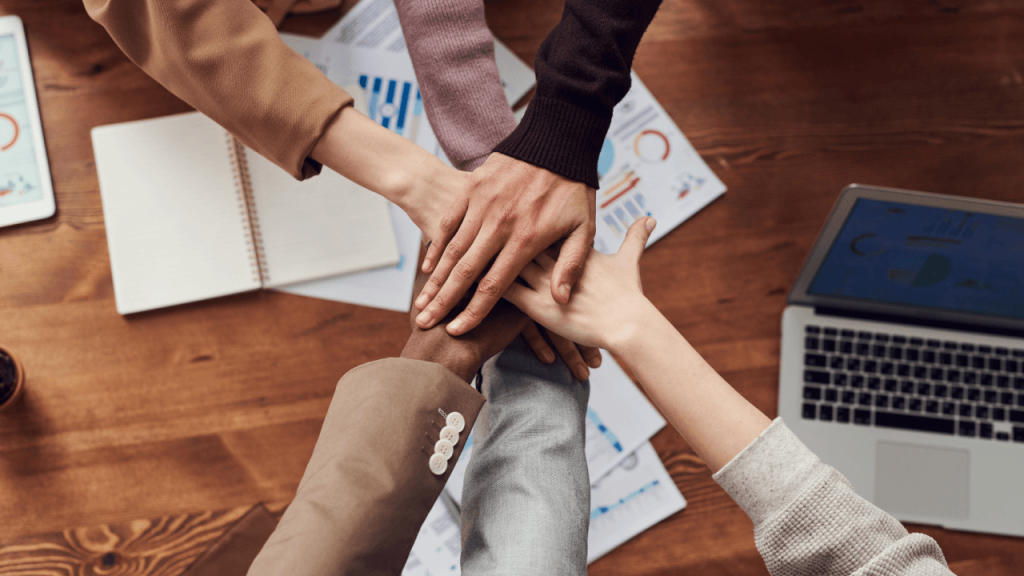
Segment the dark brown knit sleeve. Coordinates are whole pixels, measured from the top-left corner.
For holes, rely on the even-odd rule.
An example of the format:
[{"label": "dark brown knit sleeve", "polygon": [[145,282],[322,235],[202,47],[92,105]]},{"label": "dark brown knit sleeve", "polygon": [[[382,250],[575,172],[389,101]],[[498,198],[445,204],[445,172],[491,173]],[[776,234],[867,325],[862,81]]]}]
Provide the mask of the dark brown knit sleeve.
[{"label": "dark brown knit sleeve", "polygon": [[561,20],[541,45],[534,62],[537,76],[537,90],[521,124],[493,150],[598,188],[597,160],[615,106],[629,90],[631,63],[640,40],[662,0],[567,0]]}]

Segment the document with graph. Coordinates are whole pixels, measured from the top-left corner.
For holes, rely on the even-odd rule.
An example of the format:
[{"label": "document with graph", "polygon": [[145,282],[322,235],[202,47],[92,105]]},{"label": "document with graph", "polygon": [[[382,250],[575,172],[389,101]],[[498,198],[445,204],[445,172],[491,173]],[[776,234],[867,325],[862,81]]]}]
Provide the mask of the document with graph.
[{"label": "document with graph", "polygon": [[686,502],[651,444],[647,442],[628,457],[591,489],[591,502],[590,525],[588,535],[588,565],[633,537],[682,509],[686,506]]},{"label": "document with graph", "polygon": [[252,290],[396,264],[399,257],[387,201],[326,168],[319,176],[301,182],[240,143],[209,118],[199,112],[93,128],[92,135],[109,248],[117,311],[126,314]]},{"label": "document with graph", "polygon": [[622,243],[626,229],[641,216],[652,216],[659,222],[647,244],[652,244],[725,192],[725,186],[710,169],[637,75],[633,72],[631,89],[614,109],[611,123],[598,160],[599,188],[597,192],[597,203],[595,249],[603,253],[615,253]]}]

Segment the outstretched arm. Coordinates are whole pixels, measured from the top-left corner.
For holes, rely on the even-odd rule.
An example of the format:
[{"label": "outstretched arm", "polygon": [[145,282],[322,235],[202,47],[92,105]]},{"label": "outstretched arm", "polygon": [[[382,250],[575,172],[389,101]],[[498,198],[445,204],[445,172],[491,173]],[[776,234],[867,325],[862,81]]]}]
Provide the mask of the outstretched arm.
[{"label": "outstretched arm", "polygon": [[84,0],[89,15],[103,26],[129,58],[167,89],[214,120],[248,146],[300,179],[316,175],[322,163],[357,183],[380,194],[402,207],[431,240],[440,237],[440,222],[446,206],[463,195],[469,177],[446,167],[442,162],[405,139],[377,125],[350,106],[352,99],[345,91],[331,82],[313,65],[285,45],[270,21],[250,0]]},{"label": "outstretched arm", "polygon": [[667,418],[715,473],[715,478],[754,521],[756,543],[772,574],[808,574],[837,575],[856,573],[915,574],[951,574],[935,541],[921,534],[909,534],[897,520],[858,496],[842,475],[816,458],[778,419],[774,424],[723,380],[641,293],[638,263],[655,222],[647,217],[633,223],[619,252],[611,257],[594,252],[568,306],[553,301],[549,290],[554,261],[544,253],[522,272],[528,286],[514,284],[505,296],[540,323],[578,342],[607,348],[629,366]]}]

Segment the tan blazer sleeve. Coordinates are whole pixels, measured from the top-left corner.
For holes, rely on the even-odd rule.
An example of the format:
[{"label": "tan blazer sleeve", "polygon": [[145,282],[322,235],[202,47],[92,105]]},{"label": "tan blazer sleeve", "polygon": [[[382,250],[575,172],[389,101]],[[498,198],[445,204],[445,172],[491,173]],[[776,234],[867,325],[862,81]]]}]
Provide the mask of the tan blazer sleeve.
[{"label": "tan blazer sleeve", "polygon": [[285,45],[270,21],[250,0],[83,0],[89,15],[104,27],[129,58],[170,91],[220,124],[242,142],[300,179],[316,174],[321,166],[307,157],[330,122],[351,99],[347,93],[327,79],[317,68]]},{"label": "tan blazer sleeve", "polygon": [[[249,570],[249,576],[292,575],[400,575],[419,529],[446,482],[485,399],[467,383],[437,363],[397,358],[378,361],[357,367],[344,376],[339,383],[313,453],[293,501]],[[433,475],[427,464],[446,419],[441,413],[460,412],[466,424],[444,475]]]}]

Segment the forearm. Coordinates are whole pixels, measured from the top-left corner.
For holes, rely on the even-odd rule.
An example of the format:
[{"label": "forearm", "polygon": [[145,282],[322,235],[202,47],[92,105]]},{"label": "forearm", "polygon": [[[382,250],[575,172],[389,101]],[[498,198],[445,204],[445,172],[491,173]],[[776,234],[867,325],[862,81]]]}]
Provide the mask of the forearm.
[{"label": "forearm", "polygon": [[496,147],[495,151],[541,167],[594,188],[598,188],[597,161],[611,119],[613,108],[628,92],[631,81],[630,73],[633,57],[644,32],[656,13],[661,0],[567,0],[561,20],[543,42],[535,57],[537,89],[523,120],[510,136]]},{"label": "forearm", "polygon": [[242,142],[298,178],[316,174],[320,167],[306,157],[340,109],[352,101],[348,94],[330,81],[313,65],[286,46],[267,17],[248,0],[84,0],[88,14],[101,24],[130,59],[170,91],[223,126]]},{"label": "forearm", "polygon": [[649,303],[637,317],[632,329],[623,334],[621,342],[612,345],[611,351],[628,365],[666,417],[702,458],[712,471],[718,471],[768,427],[770,420],[737,392],[703,359],[665,317]]},{"label": "forearm", "polygon": [[356,183],[383,196],[403,209],[428,238],[436,238],[450,193],[464,186],[466,175],[448,167],[443,162],[412,142],[380,126],[351,106],[347,106],[337,114],[311,152],[311,157]]},{"label": "forearm", "polygon": [[439,143],[454,166],[463,170],[473,170],[482,163],[494,147],[515,128],[515,121],[502,89],[494,56],[493,36],[485,22],[483,0],[396,0],[395,4],[418,80],[425,109]]}]

